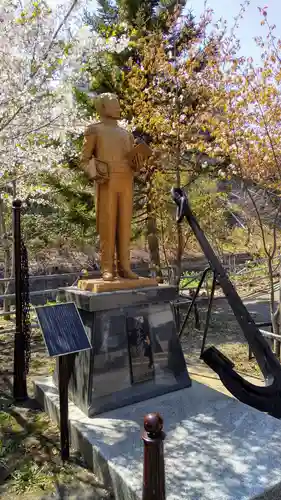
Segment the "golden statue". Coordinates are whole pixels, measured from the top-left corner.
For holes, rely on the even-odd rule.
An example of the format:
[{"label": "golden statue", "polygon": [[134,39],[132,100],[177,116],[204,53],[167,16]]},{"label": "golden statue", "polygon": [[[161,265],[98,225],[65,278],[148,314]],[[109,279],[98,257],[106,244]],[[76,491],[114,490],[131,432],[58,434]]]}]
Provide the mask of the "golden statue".
[{"label": "golden statue", "polygon": [[114,255],[116,249],[116,268],[118,277],[133,280],[139,276],[132,272],[130,265],[130,250],[131,228],[133,205],[133,185],[134,175],[141,167],[143,163],[151,154],[150,148],[146,144],[134,145],[134,139],[132,134],[117,124],[120,117],[120,107],[117,97],[113,94],[106,93],[98,97],[96,101],[96,109],[100,117],[100,122],[89,125],[85,132],[81,166],[91,180],[95,182],[96,190],[96,215],[97,231],[100,237],[101,267],[103,281],[113,281],[115,277]]}]

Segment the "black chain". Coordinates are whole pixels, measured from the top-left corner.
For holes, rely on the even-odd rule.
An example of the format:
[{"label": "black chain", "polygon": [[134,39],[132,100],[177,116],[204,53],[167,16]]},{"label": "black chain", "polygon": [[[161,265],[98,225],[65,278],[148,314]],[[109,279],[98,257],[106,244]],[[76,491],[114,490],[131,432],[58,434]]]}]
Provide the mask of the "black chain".
[{"label": "black chain", "polygon": [[25,363],[26,375],[29,371],[29,366],[31,351],[31,331],[30,308],[29,280],[29,276],[28,253],[25,244],[21,237],[21,275],[22,289],[21,293],[22,309],[22,329],[24,337],[25,349]]}]

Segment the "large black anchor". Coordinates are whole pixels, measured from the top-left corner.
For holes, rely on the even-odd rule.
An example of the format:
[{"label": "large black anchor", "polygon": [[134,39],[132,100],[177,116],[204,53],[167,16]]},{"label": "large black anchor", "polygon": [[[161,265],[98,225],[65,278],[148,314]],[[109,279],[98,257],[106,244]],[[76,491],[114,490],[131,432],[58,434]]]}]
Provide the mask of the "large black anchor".
[{"label": "large black anchor", "polygon": [[185,190],[178,188],[173,188],[171,192],[173,199],[177,206],[177,214],[176,219],[179,224],[185,217],[200,245],[208,261],[217,282],[221,287],[230,306],[238,322],[264,376],[265,382],[265,386],[261,387],[255,385],[247,381],[234,370],[234,364],[216,348],[213,346],[201,352],[201,357],[206,363],[211,368],[218,374],[222,382],[229,391],[240,401],[261,411],[266,412],[277,418],[281,418],[281,365],[269,345],[260,332],[258,328],[230,280],[224,268],[215,254],[206,237],[199,225],[190,207]]}]

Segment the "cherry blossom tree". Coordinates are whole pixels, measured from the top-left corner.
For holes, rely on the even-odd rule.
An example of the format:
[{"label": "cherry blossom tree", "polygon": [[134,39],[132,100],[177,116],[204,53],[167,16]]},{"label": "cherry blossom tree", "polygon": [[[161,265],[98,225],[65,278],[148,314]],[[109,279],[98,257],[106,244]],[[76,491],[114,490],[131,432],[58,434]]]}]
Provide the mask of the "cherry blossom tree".
[{"label": "cherry blossom tree", "polygon": [[1,78],[0,101],[0,154],[1,176],[6,180],[12,176],[20,180],[26,174],[38,173],[38,168],[50,168],[56,148],[49,143],[46,149],[46,140],[55,139],[64,123],[70,107],[63,89],[61,75],[68,63],[68,50],[73,50],[73,40],[68,41],[66,34],[67,24],[69,20],[77,2],[73,1],[67,12],[60,9],[60,20],[56,21],[57,12],[53,12],[45,3],[38,2],[28,3],[24,8],[19,4],[6,1],[1,5],[0,16],[1,29],[0,42],[0,62]]},{"label": "cherry blossom tree", "polygon": [[[281,51],[281,40],[276,33],[276,27],[269,22],[270,12],[266,6],[259,8],[261,16],[261,24],[265,29],[264,35],[255,39],[257,46],[260,50],[260,62],[255,61],[251,58],[238,57],[236,51],[230,52],[224,60],[212,70],[213,92],[213,108],[216,112],[206,116],[206,128],[211,132],[212,140],[207,147],[203,140],[200,147],[205,152],[216,159],[228,157],[227,168],[219,171],[219,175],[227,179],[242,182],[245,195],[245,203],[250,214],[250,233],[257,247],[257,241],[261,241],[261,253],[267,260],[270,291],[270,311],[275,333],[281,334],[281,305],[276,312],[274,284],[276,272],[280,268],[281,206],[280,184],[281,178],[281,75],[280,71]],[[280,347],[276,345],[276,352],[280,356]],[[224,55],[224,46],[220,53]]]},{"label": "cherry blossom tree", "polygon": [[[0,97],[0,242],[3,246],[5,257],[5,277],[10,276],[12,266],[10,246],[11,199],[17,196],[24,200],[36,198],[37,202],[54,205],[60,203],[53,195],[53,188],[44,182],[44,174],[54,172],[71,183],[73,173],[64,166],[65,153],[69,148],[69,135],[73,138],[80,136],[86,125],[86,116],[76,103],[73,93],[74,87],[88,83],[87,65],[90,61],[94,65],[99,51],[104,43],[83,24],[83,11],[86,2],[75,0],[65,0],[63,5],[50,6],[47,1],[2,0],[0,7],[0,72],[1,76]],[[115,41],[111,40],[108,47],[115,45]]]},{"label": "cherry blossom tree", "polygon": [[64,152],[64,144],[69,132],[79,135],[85,126],[85,120],[73,97],[73,86],[83,83],[87,77],[85,62],[94,64],[95,58],[103,42],[83,25],[81,11],[84,2],[72,0],[52,10],[45,1],[27,1],[24,5],[17,1],[3,0],[0,9],[0,70],[1,76],[0,99],[0,172],[3,180],[17,179],[17,189],[28,189],[25,181],[27,175],[29,183],[39,172],[57,167],[58,161]]}]

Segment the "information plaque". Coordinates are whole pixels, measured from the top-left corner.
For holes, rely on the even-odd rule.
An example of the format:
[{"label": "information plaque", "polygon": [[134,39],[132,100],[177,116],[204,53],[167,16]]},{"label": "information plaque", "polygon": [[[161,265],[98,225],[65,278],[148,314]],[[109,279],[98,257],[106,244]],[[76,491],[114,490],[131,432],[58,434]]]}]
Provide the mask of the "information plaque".
[{"label": "information plaque", "polygon": [[61,455],[62,461],[68,460],[70,453],[69,437],[68,414],[68,396],[69,374],[68,355],[86,350],[92,348],[77,308],[75,304],[71,302],[53,305],[39,306],[35,308],[39,324],[41,328],[47,349],[50,357],[58,357],[60,414],[60,427]]},{"label": "information plaque", "polygon": [[50,357],[55,357],[82,351],[91,348],[91,345],[76,306],[74,303],[62,303],[62,304],[39,306],[35,308],[39,324],[41,328],[47,349]]}]

